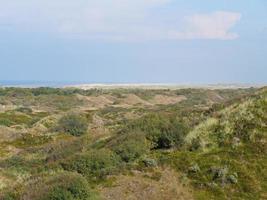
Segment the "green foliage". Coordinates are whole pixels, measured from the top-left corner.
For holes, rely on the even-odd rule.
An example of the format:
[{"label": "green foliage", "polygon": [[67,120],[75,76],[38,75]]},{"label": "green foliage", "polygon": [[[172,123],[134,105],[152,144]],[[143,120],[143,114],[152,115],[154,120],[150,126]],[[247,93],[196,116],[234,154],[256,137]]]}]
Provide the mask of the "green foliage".
[{"label": "green foliage", "polygon": [[6,195],[5,193],[3,197],[0,197],[4,200],[16,200],[17,198],[16,194],[15,194],[11,192],[6,192]]},{"label": "green foliage", "polygon": [[118,156],[111,151],[103,149],[99,150],[96,150],[88,152],[75,155],[72,157],[62,162],[62,165],[65,170],[78,172],[79,173],[83,175],[89,179],[93,181],[96,180],[102,180],[106,178],[106,176],[112,174],[116,169],[120,163],[120,160]]},{"label": "green foliage", "polygon": [[133,132],[131,133],[125,134],[114,141],[113,140],[112,148],[121,158],[122,160],[126,162],[130,162],[135,160],[146,153],[148,150],[149,146],[147,141],[146,140],[144,133],[137,132]]},{"label": "green foliage", "polygon": [[80,152],[88,147],[88,143],[90,143],[90,138],[86,137],[86,135],[69,140],[68,137],[68,135],[66,135],[66,140],[61,140],[59,141],[55,144],[51,144],[46,147],[45,151],[49,152],[46,158],[46,159],[48,163],[52,162],[56,162],[60,160],[65,159],[68,157],[72,156],[72,155]]},{"label": "green foliage", "polygon": [[148,158],[144,158],[142,161],[145,166],[148,167],[157,167],[157,165],[158,165],[156,160],[154,159]]},{"label": "green foliage", "polygon": [[80,136],[86,133],[88,128],[88,126],[86,118],[80,115],[71,113],[73,114],[68,114],[62,117],[59,121],[58,128],[59,130],[67,133],[74,136]]},{"label": "green foliage", "polygon": [[17,112],[13,111],[9,111],[4,113],[0,113],[0,125],[8,126],[9,127],[15,125],[24,125],[28,127],[32,127],[31,126],[42,118],[48,115],[48,113],[44,112],[37,113],[33,113],[28,110],[22,110],[18,109],[21,111]]},{"label": "green foliage", "polygon": [[20,138],[10,143],[16,147],[20,148],[31,147],[42,145],[47,143],[51,141],[53,139],[49,136],[44,135],[36,136],[28,134],[25,134]]},{"label": "green foliage", "polygon": [[30,182],[26,185],[22,185],[18,191],[8,192],[7,193],[4,198],[5,200],[14,199],[19,199],[42,200],[94,200],[99,199],[97,193],[93,192],[89,186],[85,178],[80,175],[75,173],[70,173],[62,172],[52,176],[44,177],[40,177],[35,180],[36,181]]},{"label": "green foliage", "polygon": [[32,96],[50,95],[54,95],[69,96],[77,94],[86,95],[98,95],[103,93],[101,90],[97,89],[84,90],[76,88],[68,88],[64,89],[60,88],[42,87],[36,88],[19,88],[10,87],[6,88],[0,88],[0,96],[11,96],[15,97],[24,96],[29,96],[34,95]]},{"label": "green foliage", "polygon": [[264,152],[266,152],[266,146],[260,146],[258,142],[253,144],[244,145],[234,149],[227,147],[214,150],[207,152],[198,152],[180,151],[168,153],[158,153],[159,163],[165,165],[167,164],[173,167],[179,172],[184,174],[191,179],[191,183],[194,188],[196,199],[249,199],[261,199],[267,189],[267,185],[265,184],[267,159]]},{"label": "green foliage", "polygon": [[14,125],[14,123],[10,120],[6,118],[1,118],[0,116],[0,125],[9,127],[10,126]]},{"label": "green foliage", "polygon": [[20,107],[15,110],[18,112],[19,112],[27,114],[31,114],[33,112],[31,108],[27,107]]},{"label": "green foliage", "polygon": [[208,149],[219,147],[228,146],[236,146],[236,141],[240,140],[240,141],[244,143],[251,142],[255,142],[261,140],[266,137],[267,129],[267,120],[266,116],[267,110],[267,101],[263,94],[262,97],[252,98],[240,104],[235,104],[223,110],[219,113],[218,117],[210,118],[196,127],[195,129],[188,134],[186,138],[186,142],[190,143],[191,149],[199,148]]},{"label": "green foliage", "polygon": [[[27,134],[8,142],[4,141],[1,147],[9,157],[2,157],[0,163],[2,181],[0,195],[0,199],[9,200],[60,200],[89,200],[98,199],[98,195],[87,184],[101,189],[106,183],[111,185],[109,181],[120,177],[113,176],[122,171],[128,173],[133,169],[151,173],[150,178],[159,181],[162,175],[160,171],[161,167],[172,167],[187,180],[193,190],[195,199],[265,199],[267,190],[266,177],[267,162],[266,158],[267,148],[266,140],[267,126],[267,89],[261,89],[256,94],[254,89],[239,90],[206,90],[202,89],[162,90],[125,89],[103,90],[82,90],[78,89],[38,88],[29,89],[17,88],[0,88],[0,105],[6,105],[5,109],[17,107],[17,109],[0,114],[0,125],[12,127],[7,129],[3,127],[1,134],[6,130],[13,129],[14,134],[27,130]],[[132,108],[110,105],[95,111],[88,109],[90,100],[81,96],[97,95],[107,94],[106,98],[110,98],[116,102],[130,94],[134,94],[147,101],[157,95],[184,95],[187,99],[174,105],[139,106]],[[97,122],[92,120],[94,115],[100,116],[104,123],[105,132],[99,131]],[[36,132],[40,130],[54,131],[51,138]],[[85,134],[90,120],[92,123],[91,135]],[[70,112],[80,110],[81,114],[74,114]],[[64,115],[58,122],[57,119],[59,115]],[[134,117],[131,121],[127,114]],[[22,130],[14,129],[21,126]],[[37,113],[36,110],[45,110]],[[42,124],[48,129],[42,128]],[[159,166],[156,170],[152,168]]]},{"label": "green foliage", "polygon": [[8,112],[4,113],[0,113],[0,125],[10,126],[15,125],[19,125],[23,124],[27,125],[31,125],[33,122],[31,117],[27,115],[19,113],[13,112]]},{"label": "green foliage", "polygon": [[73,95],[68,95],[66,96],[62,95],[53,94],[49,95],[44,95],[36,96],[34,99],[35,104],[39,105],[37,106],[46,107],[44,108],[51,110],[49,111],[55,112],[55,110],[63,111],[67,111],[77,107],[83,105],[83,100],[78,99],[77,96]]},{"label": "green foliage", "polygon": [[1,168],[10,169],[8,168],[18,169],[24,171],[34,171],[34,168],[37,167],[42,167],[43,163],[44,164],[42,160],[38,159],[32,159],[30,160],[26,159],[21,155],[15,155],[11,157],[4,160],[1,160],[0,165]]},{"label": "green foliage", "polygon": [[187,133],[187,128],[175,118],[166,115],[150,114],[138,120],[137,120],[132,123],[128,125],[126,130],[123,130],[126,132],[132,130],[140,130],[140,131],[145,133],[148,140],[152,142],[155,149],[162,149],[174,147],[180,147],[182,146],[184,142],[184,138]]},{"label": "green foliage", "polygon": [[89,187],[85,179],[80,176],[76,175],[63,175],[65,176],[60,176],[55,178],[50,182],[53,184],[49,189],[47,193],[43,198],[42,196],[40,200],[87,200],[92,199],[91,196],[91,192]]}]

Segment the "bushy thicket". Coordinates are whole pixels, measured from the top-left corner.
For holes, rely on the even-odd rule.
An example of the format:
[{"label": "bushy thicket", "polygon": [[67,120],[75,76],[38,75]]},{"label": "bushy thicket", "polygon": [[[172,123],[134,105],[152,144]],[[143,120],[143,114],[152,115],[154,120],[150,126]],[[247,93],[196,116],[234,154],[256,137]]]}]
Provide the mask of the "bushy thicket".
[{"label": "bushy thicket", "polygon": [[68,159],[62,162],[62,166],[65,170],[77,172],[88,178],[90,180],[95,181],[105,179],[107,175],[109,175],[116,171],[116,169],[119,165],[121,163],[120,159],[116,154],[109,150],[103,149],[99,150],[91,150],[91,151],[75,155]]},{"label": "bushy thicket", "polygon": [[114,151],[115,152],[120,156],[123,161],[128,162],[134,161],[143,155],[148,152],[149,146],[148,140],[147,142],[144,132],[129,132],[131,133],[124,134],[115,139],[109,144]]},{"label": "bushy thicket", "polygon": [[87,95],[98,95],[103,93],[103,91],[98,89],[84,90],[76,88],[69,88],[65,89],[59,88],[43,87],[35,88],[21,88],[9,87],[7,88],[0,88],[0,96],[29,96],[52,95],[57,95],[68,96],[76,94]]},{"label": "bushy thicket", "polygon": [[73,113],[71,113],[64,116],[59,120],[57,129],[59,130],[67,133],[74,136],[80,136],[86,133],[88,126],[86,118],[80,115]]},{"label": "bushy thicket", "polygon": [[98,199],[96,193],[92,191],[87,182],[85,178],[78,174],[74,173],[61,172],[55,175],[47,177],[42,178],[38,178],[35,180],[33,180],[26,185],[22,186],[22,188],[16,192],[17,191],[12,191],[8,192],[3,198],[5,200],[94,200]]},{"label": "bushy thicket", "polygon": [[242,142],[245,143],[249,142],[253,143],[262,140],[266,135],[267,131],[266,127],[267,119],[266,115],[267,111],[267,107],[266,92],[256,98],[252,98],[240,104],[235,104],[219,112],[217,117],[210,118],[198,126],[192,131],[187,135],[186,140],[191,145],[190,149],[197,149],[200,147],[207,148],[211,148],[229,146],[233,147],[237,145]]},{"label": "bushy thicket", "polygon": [[138,130],[144,133],[145,133],[147,139],[152,142],[152,144],[153,148],[158,149],[162,149],[174,147],[178,147],[178,148],[182,146],[184,142],[184,138],[188,131],[187,128],[174,117],[166,115],[154,114],[150,114],[146,116],[145,116],[140,119],[136,120],[128,125],[124,131],[125,132],[130,131],[134,131]]},{"label": "bushy thicket", "polygon": [[[40,200],[85,200],[94,199],[94,194],[91,192],[87,182],[83,177],[75,174],[74,175],[68,174],[62,176],[58,176],[52,179],[51,181],[52,187],[51,185],[48,191]],[[50,181],[47,183],[50,184]]]},{"label": "bushy thicket", "polygon": [[[177,170],[182,176],[181,180],[190,183],[196,195],[196,199],[264,199],[264,191],[267,191],[266,178],[266,143],[267,101],[259,95],[257,98],[245,103],[235,102],[236,104],[224,109],[224,105],[214,108],[210,107],[212,102],[219,102],[230,96],[236,96],[235,92],[229,91],[225,92],[187,89],[178,91],[136,91],[135,94],[147,100],[151,98],[156,94],[177,93],[177,95],[185,95],[188,99],[176,105],[157,106],[147,109],[147,107],[140,109],[140,115],[133,109],[112,107],[111,106],[95,112],[104,120],[115,126],[108,130],[114,131],[102,138],[94,137],[86,133],[89,120],[85,113],[81,115],[72,113],[63,116],[55,126],[57,114],[80,106],[81,100],[75,94],[90,95],[97,95],[104,91],[81,91],[75,89],[65,90],[46,88],[38,88],[34,89],[0,89],[0,97],[5,103],[5,97],[1,96],[7,94],[9,102],[23,106],[11,112],[9,111],[0,115],[0,123],[10,126],[19,124],[31,126],[35,119],[35,108],[31,111],[27,105],[31,105],[46,110],[48,114],[53,114],[55,123],[47,126],[49,131],[53,131],[52,136],[44,136],[22,137],[7,144],[17,148],[22,152],[7,159],[3,159],[0,163],[4,179],[15,181],[14,184],[6,184],[4,180],[2,185],[12,186],[10,192],[2,199],[7,200],[21,199],[26,200],[75,200],[84,200],[97,199],[97,195],[91,190],[88,184],[101,188],[114,179],[108,175],[115,175],[120,172],[133,169],[142,171],[149,171],[158,166],[158,170],[167,165]],[[135,115],[144,116],[134,120],[124,119],[114,119],[114,116],[133,111]],[[122,90],[105,92],[118,98],[124,98]],[[182,147],[189,142],[189,149]],[[125,94],[135,93],[127,89]],[[81,137],[72,137],[68,135],[79,136]],[[30,103],[25,99],[31,99]],[[65,131],[65,135],[60,133]],[[207,147],[201,151],[202,147]],[[155,176],[157,181],[159,176]],[[222,98],[218,97],[218,93]]]}]

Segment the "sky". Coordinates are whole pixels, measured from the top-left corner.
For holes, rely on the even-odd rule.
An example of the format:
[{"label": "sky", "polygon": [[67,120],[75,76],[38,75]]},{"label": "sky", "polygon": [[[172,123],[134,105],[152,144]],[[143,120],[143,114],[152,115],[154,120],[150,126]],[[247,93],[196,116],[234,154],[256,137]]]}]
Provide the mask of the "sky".
[{"label": "sky", "polygon": [[21,81],[81,82],[86,83],[163,83],[196,84],[233,83],[267,84],[267,0],[261,0],[121,0],[22,0],[0,0],[0,80]]}]

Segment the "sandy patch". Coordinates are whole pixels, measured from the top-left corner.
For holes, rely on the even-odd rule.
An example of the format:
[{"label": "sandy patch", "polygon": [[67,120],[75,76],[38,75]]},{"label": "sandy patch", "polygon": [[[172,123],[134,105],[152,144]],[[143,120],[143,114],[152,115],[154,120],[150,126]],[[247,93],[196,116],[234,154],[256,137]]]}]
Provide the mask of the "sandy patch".
[{"label": "sandy patch", "polygon": [[157,95],[151,100],[150,101],[151,103],[156,104],[167,105],[171,104],[175,104],[187,99],[186,97],[182,95],[178,96],[171,96],[161,95]]},{"label": "sandy patch", "polygon": [[22,137],[20,136],[26,132],[26,130],[18,130],[3,126],[0,126],[0,142],[5,141],[12,141],[20,137]]},{"label": "sandy patch", "polygon": [[120,103],[121,104],[134,106],[135,105],[150,105],[152,104],[142,99],[136,95],[132,94],[127,94],[129,95],[125,95],[127,96],[121,100]]},{"label": "sandy patch", "polygon": [[114,98],[108,95],[92,96],[87,96],[77,95],[77,96],[79,100],[83,100],[85,101],[87,105],[87,109],[92,110],[97,109],[101,109],[108,106],[113,104],[114,102]]}]

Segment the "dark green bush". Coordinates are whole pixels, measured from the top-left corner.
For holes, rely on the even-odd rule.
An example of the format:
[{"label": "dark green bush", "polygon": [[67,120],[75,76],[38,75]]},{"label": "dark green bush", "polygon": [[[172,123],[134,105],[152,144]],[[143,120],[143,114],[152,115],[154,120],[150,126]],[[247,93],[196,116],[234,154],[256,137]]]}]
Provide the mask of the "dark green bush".
[{"label": "dark green bush", "polygon": [[89,187],[87,181],[81,176],[77,174],[67,173],[63,173],[62,175],[58,175],[47,182],[48,185],[50,185],[46,194],[39,200],[87,200],[92,199],[93,195],[92,192]]},{"label": "dark green bush", "polygon": [[190,151],[196,151],[201,148],[201,141],[200,137],[197,137],[192,139],[191,144],[189,148]]},{"label": "dark green bush", "polygon": [[43,200],[72,200],[73,198],[73,197],[70,191],[67,191],[69,190],[62,187],[56,187],[54,188],[48,193],[46,198],[43,198]]},{"label": "dark green bush", "polygon": [[50,182],[55,182],[51,187],[46,195],[42,200],[87,200],[90,198],[91,194],[90,189],[85,179],[77,175],[64,175],[64,176],[56,178]]},{"label": "dark green bush", "polygon": [[7,127],[14,125],[14,123],[8,119],[4,118],[0,118],[0,125],[5,126],[9,126]]},{"label": "dark green bush", "polygon": [[187,128],[174,117],[169,116],[165,115],[154,114],[150,114],[148,115],[135,121],[127,126],[126,130],[124,130],[125,132],[133,130],[139,130],[145,133],[146,134],[146,138],[152,142],[155,149],[161,149],[175,147],[181,147],[184,143],[184,138],[188,131]]},{"label": "dark green bush", "polygon": [[36,177],[29,181],[29,183],[21,186],[20,189],[12,189],[12,192],[7,192],[5,196],[0,198],[6,200],[64,200],[96,200],[98,196],[95,192],[93,192],[88,183],[86,179],[79,174],[75,173],[65,172],[60,172],[60,173],[47,177]]},{"label": "dark green bush", "polygon": [[100,180],[105,179],[106,176],[111,174],[115,171],[118,166],[120,162],[120,159],[116,154],[109,150],[101,149],[103,150],[96,150],[76,155],[73,156],[73,157],[62,162],[62,166],[65,170],[70,171],[74,171],[79,173],[83,175],[92,180]]},{"label": "dark green bush", "polygon": [[86,118],[80,115],[72,113],[73,114],[68,114],[62,117],[59,121],[58,129],[67,133],[74,136],[80,136],[87,132],[88,126]]},{"label": "dark green bush", "polygon": [[18,112],[23,112],[21,113],[31,114],[33,112],[31,108],[27,107],[20,107],[15,110]]},{"label": "dark green bush", "polygon": [[158,165],[157,161],[154,159],[148,158],[146,158],[142,160],[143,164],[147,167],[157,167]]},{"label": "dark green bush", "polygon": [[113,145],[112,149],[120,156],[122,160],[126,162],[130,162],[133,161],[141,156],[146,153],[148,149],[148,145],[144,134],[139,132],[135,133],[135,132],[127,134],[115,141],[115,143],[113,143]]},{"label": "dark green bush", "polygon": [[7,193],[3,195],[5,196],[0,196],[0,199],[7,200],[16,200],[17,198],[15,194],[11,192],[7,192]]}]

